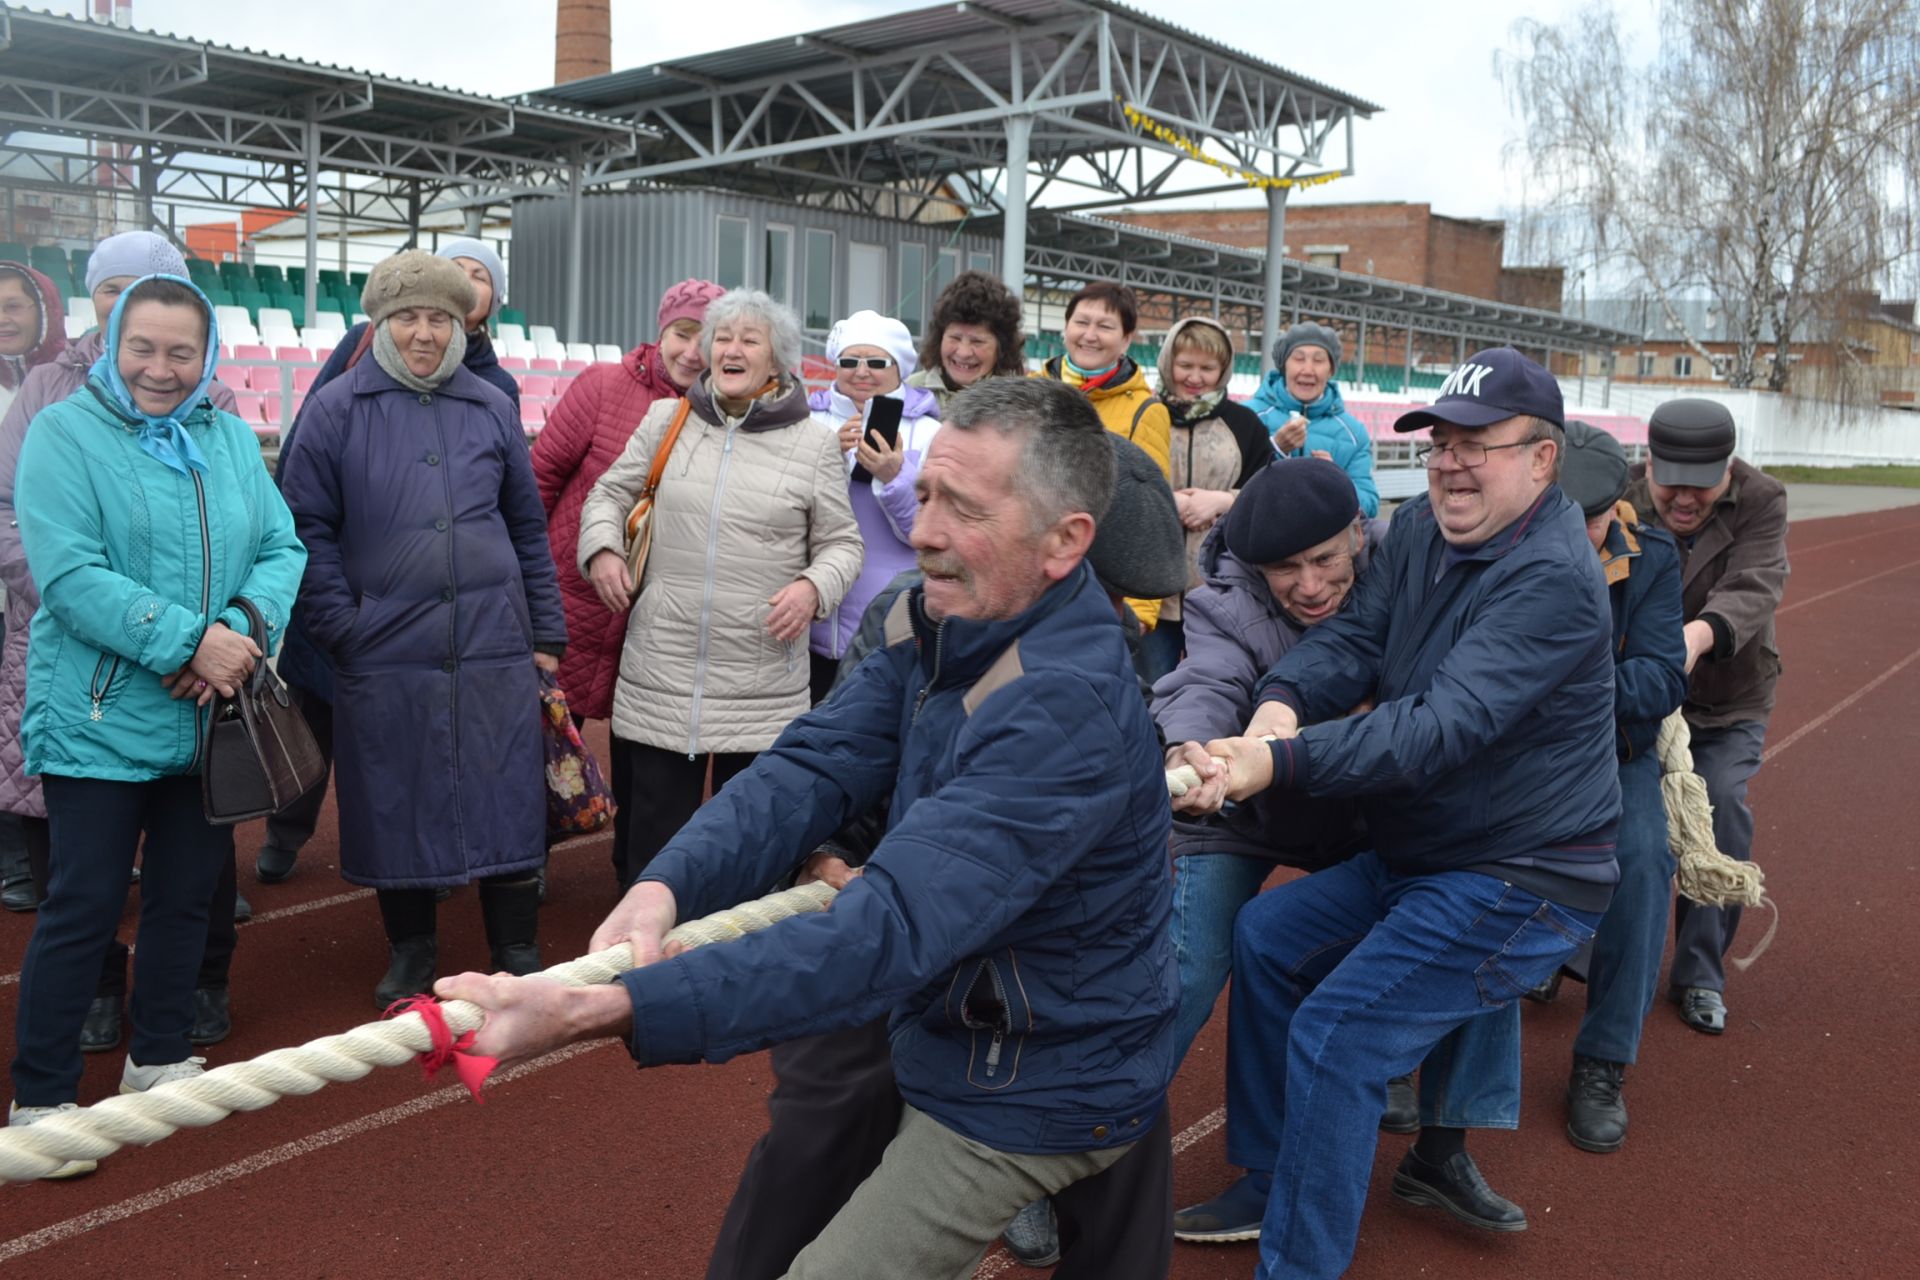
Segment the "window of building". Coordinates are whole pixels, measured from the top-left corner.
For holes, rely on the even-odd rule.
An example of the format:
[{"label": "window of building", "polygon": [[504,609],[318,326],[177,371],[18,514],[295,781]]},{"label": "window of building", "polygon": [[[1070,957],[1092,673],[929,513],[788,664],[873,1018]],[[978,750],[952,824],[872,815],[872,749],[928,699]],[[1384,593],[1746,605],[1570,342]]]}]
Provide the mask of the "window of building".
[{"label": "window of building", "polygon": [[766,229],[764,264],[764,288],[769,295],[782,304],[792,305],[792,253],[793,231],[791,227],[771,225]]},{"label": "window of building", "polygon": [[1655,354],[1642,352],[1637,355],[1636,375],[1640,378],[1650,378],[1655,375],[1657,358]]},{"label": "window of building", "polygon": [[938,251],[933,279],[928,286],[929,299],[937,299],[959,274],[962,254],[958,249],[946,248]]},{"label": "window of building", "polygon": [[835,235],[832,231],[808,228],[805,239],[805,326],[810,329],[826,330],[834,323],[834,293]]},{"label": "window of building", "polygon": [[1689,354],[1679,354],[1673,357],[1674,376],[1681,379],[1690,378],[1693,372],[1693,357]]},{"label": "window of building", "polygon": [[885,245],[851,242],[849,250],[846,307],[848,315],[864,309],[884,313],[892,304],[892,297],[887,287],[887,251]]},{"label": "window of building", "polygon": [[986,272],[991,274],[994,270],[993,256],[990,252],[982,251],[974,251],[970,254],[969,261],[970,269]]},{"label": "window of building", "polygon": [[898,307],[896,315],[916,338],[922,333],[928,303],[926,287],[926,245],[904,241],[899,247]]},{"label": "window of building", "polygon": [[717,243],[716,282],[729,289],[746,286],[749,282],[748,265],[751,223],[745,218],[722,216],[718,220]]}]

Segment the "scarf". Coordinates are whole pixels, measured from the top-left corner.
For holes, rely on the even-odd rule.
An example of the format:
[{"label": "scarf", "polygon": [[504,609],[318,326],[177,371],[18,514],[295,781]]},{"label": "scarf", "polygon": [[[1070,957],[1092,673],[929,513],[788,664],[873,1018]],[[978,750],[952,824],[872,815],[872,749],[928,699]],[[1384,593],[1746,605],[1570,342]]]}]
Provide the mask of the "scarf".
[{"label": "scarf", "polygon": [[1083,393],[1090,393],[1111,383],[1127,381],[1127,377],[1121,376],[1123,368],[1131,363],[1124,355],[1111,365],[1099,370],[1086,370],[1077,365],[1070,356],[1062,355],[1063,374],[1069,375],[1063,380],[1075,383]]},{"label": "scarf", "polygon": [[[219,337],[213,311],[204,294],[187,279],[171,276],[143,277],[121,293],[110,314],[101,354],[89,369],[89,378],[112,405],[135,424],[140,449],[183,476],[208,472],[208,463],[183,421],[207,400],[207,391],[217,368]],[[205,311],[207,325],[203,366],[199,382],[172,411],[162,415],[148,414],[138,407],[117,366],[121,325],[127,300],[146,279],[165,279],[191,288]]]},{"label": "scarf", "polygon": [[1175,426],[1190,427],[1213,416],[1226,396],[1226,389],[1222,386],[1191,401],[1164,399]]},{"label": "scarf", "polygon": [[417,392],[430,393],[439,389],[460,366],[465,356],[467,341],[464,329],[456,317],[449,342],[435,371],[424,379],[412,373],[392,337],[385,320],[374,323],[374,337],[371,350],[377,364],[401,385]]}]

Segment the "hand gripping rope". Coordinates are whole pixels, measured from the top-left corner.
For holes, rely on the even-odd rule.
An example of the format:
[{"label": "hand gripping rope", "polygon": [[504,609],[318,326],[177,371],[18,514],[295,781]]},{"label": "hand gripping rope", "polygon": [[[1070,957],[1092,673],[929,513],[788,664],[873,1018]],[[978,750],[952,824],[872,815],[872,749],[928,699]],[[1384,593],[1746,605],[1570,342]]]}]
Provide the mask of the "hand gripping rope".
[{"label": "hand gripping rope", "polygon": [[[0,1127],[0,1183],[39,1179],[69,1160],[102,1158],[127,1145],[152,1145],[183,1128],[209,1126],[236,1111],[258,1111],[287,1096],[312,1094],[328,1083],[361,1079],[374,1067],[403,1065],[436,1048],[432,1031],[418,1012],[408,1012],[296,1047],[276,1050],[251,1060],[220,1066],[199,1076],[160,1085],[147,1092],[114,1096],[86,1108],[46,1118],[30,1127]],[[692,947],[733,940],[798,914],[825,911],[837,891],[816,881],[677,926],[666,939]],[[538,975],[573,987],[601,984],[634,967],[629,948],[623,944],[543,971]],[[438,1006],[447,1030],[458,1036],[478,1029],[485,1019],[482,1009],[467,1001],[449,1001]]]}]

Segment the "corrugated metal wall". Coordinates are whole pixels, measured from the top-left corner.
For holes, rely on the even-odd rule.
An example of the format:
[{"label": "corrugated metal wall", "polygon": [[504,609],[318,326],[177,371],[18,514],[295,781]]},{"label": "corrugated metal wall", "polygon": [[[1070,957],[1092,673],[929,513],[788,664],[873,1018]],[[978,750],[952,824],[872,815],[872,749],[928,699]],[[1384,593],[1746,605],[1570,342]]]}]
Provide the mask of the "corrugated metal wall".
[{"label": "corrugated metal wall", "polygon": [[[877,246],[885,250],[884,298],[892,305],[902,296],[901,244],[922,245],[929,274],[938,266],[940,249],[958,250],[960,269],[976,264],[998,271],[999,239],[970,233],[951,224],[906,223],[702,190],[587,195],[582,208],[583,259],[579,333],[566,334],[569,209],[566,199],[524,199],[514,202],[511,254],[512,302],[534,323],[553,324],[565,340],[630,346],[654,339],[658,299],[668,286],[688,277],[719,278],[722,218],[735,235],[744,221],[747,280],[759,287],[765,278],[768,226],[792,229],[791,301],[805,318],[807,230],[833,232],[832,319],[845,315],[848,308],[850,244]],[[916,303],[921,316],[930,310],[930,296]]]}]

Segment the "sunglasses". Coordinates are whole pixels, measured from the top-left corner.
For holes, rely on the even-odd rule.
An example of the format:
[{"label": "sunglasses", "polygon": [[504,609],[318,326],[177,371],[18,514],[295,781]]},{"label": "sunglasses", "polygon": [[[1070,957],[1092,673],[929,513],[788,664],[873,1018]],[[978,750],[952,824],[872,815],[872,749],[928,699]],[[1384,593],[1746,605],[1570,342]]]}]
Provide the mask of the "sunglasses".
[{"label": "sunglasses", "polygon": [[843,370],[853,370],[861,368],[877,371],[891,367],[895,362],[891,357],[861,357],[843,356],[838,358],[838,367]]}]

